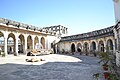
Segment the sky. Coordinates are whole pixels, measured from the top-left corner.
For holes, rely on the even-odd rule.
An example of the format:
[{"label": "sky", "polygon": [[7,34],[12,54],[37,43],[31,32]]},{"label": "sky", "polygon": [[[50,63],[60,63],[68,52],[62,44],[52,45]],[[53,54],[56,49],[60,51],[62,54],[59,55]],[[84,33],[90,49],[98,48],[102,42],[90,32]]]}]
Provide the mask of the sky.
[{"label": "sky", "polygon": [[84,33],[109,27],[115,24],[115,20],[114,9],[113,0],[0,0],[0,16],[1,18],[5,18],[16,21],[32,25],[39,27],[47,27],[57,25],[61,25],[68,28],[68,35],[72,35]]}]

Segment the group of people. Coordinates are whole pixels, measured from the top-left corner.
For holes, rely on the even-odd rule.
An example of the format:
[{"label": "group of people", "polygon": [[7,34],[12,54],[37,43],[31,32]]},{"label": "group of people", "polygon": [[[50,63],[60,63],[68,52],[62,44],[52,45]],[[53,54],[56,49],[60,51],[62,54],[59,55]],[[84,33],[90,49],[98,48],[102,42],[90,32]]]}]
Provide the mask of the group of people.
[{"label": "group of people", "polygon": [[[34,62],[45,61],[42,59],[40,59],[36,57],[33,57],[29,59],[26,59],[26,62]],[[39,53],[35,50],[31,50],[33,51],[27,53],[27,56],[36,56],[37,53]]]}]

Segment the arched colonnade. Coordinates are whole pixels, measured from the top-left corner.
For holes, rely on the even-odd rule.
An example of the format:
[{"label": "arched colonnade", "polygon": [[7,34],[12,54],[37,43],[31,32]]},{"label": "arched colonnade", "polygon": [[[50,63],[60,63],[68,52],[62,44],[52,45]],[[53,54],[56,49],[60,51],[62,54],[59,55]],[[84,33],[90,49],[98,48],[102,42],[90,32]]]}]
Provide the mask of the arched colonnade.
[{"label": "arched colonnade", "polygon": [[5,52],[6,55],[11,54],[19,55],[17,54],[22,53],[27,53],[25,52],[29,49],[45,49],[46,47],[46,36],[32,34],[28,33],[30,34],[25,33],[27,34],[23,33],[22,33],[15,31],[16,32],[12,31],[2,31],[1,29],[0,34],[0,41],[1,39],[0,43],[1,41],[0,49],[4,52]]},{"label": "arched colonnade", "polygon": [[[113,37],[107,37],[106,39],[102,38],[95,40],[85,40],[81,41],[69,42],[69,44],[68,43],[66,45],[64,42],[64,49],[67,50],[69,51],[67,52],[85,52],[86,53],[92,51],[100,51],[98,52],[103,51],[103,52],[106,51],[108,49],[111,51],[115,51],[115,42]],[[69,48],[68,45],[69,45],[70,46]]]}]

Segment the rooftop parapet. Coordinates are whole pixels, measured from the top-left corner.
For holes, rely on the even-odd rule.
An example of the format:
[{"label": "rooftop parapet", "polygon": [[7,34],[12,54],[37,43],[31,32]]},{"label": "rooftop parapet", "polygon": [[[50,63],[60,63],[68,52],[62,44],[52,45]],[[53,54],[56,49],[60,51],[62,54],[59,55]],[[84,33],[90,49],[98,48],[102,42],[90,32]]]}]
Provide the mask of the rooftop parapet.
[{"label": "rooftop parapet", "polygon": [[[55,31],[51,29],[52,30],[48,29],[50,27],[46,28],[48,27],[44,27],[42,28],[31,25],[26,24],[18,22],[11,20],[3,18],[0,18],[0,24],[2,25],[3,24],[8,27],[9,27],[13,26],[11,27],[17,28],[24,29],[28,30],[37,31],[41,33],[53,35],[57,34],[56,33],[56,31]],[[54,26],[56,28],[59,26]],[[9,26],[10,24],[11,26]]]},{"label": "rooftop parapet", "polygon": [[102,29],[90,32],[86,33],[85,33],[74,35],[62,37],[61,41],[74,40],[78,40],[82,39],[93,38],[102,36],[106,35],[105,36],[109,35],[113,35],[113,27],[115,26],[110,26],[112,27],[109,27]]}]

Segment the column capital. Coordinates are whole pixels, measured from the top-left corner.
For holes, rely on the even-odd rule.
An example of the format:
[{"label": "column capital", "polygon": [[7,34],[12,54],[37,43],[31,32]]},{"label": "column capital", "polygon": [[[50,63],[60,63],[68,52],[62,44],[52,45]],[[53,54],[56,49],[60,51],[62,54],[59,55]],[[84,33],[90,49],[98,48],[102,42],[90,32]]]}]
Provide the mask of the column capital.
[{"label": "column capital", "polygon": [[35,35],[31,35],[32,39],[33,41],[35,37]]},{"label": "column capital", "polygon": [[7,39],[8,37],[8,35],[4,36],[4,39]]}]

